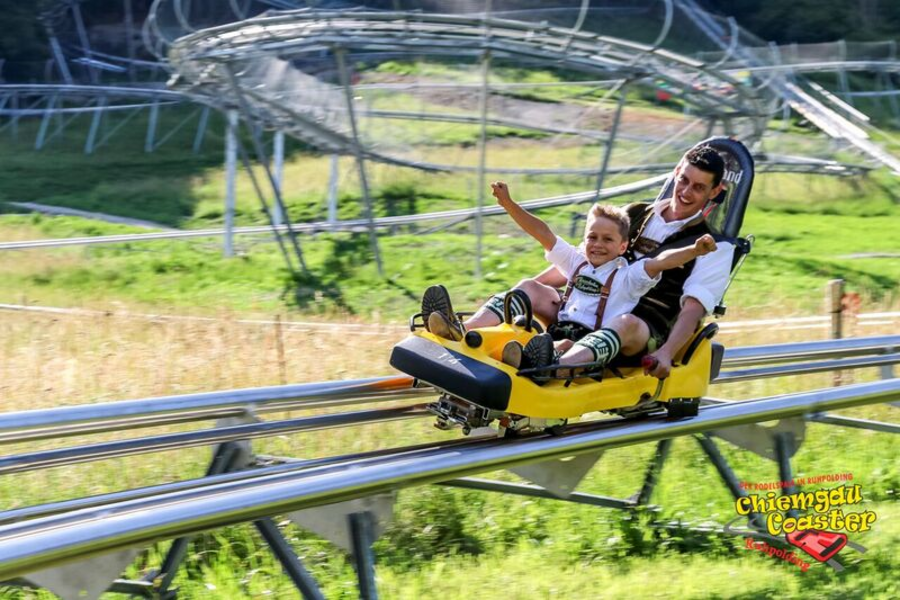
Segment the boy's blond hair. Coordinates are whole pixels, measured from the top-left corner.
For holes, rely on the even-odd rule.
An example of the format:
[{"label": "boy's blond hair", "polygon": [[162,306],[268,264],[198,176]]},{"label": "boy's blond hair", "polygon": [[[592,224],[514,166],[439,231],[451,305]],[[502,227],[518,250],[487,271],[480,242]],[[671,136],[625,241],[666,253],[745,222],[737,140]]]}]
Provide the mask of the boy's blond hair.
[{"label": "boy's blond hair", "polygon": [[588,212],[588,219],[601,217],[609,219],[617,225],[620,234],[623,240],[627,240],[629,236],[630,224],[630,219],[627,213],[624,209],[611,205],[595,203]]}]

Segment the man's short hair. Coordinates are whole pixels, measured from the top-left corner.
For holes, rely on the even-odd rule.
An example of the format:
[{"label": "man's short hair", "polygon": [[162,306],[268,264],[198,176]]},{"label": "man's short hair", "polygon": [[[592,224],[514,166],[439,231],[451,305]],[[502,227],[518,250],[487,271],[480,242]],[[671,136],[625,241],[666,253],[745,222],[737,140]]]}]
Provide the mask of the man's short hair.
[{"label": "man's short hair", "polygon": [[693,166],[703,171],[713,174],[713,187],[718,186],[724,177],[725,163],[721,156],[710,145],[704,145],[691,149],[684,157],[684,162]]},{"label": "man's short hair", "polygon": [[629,235],[630,223],[630,219],[626,211],[622,208],[606,204],[595,203],[588,212],[588,218],[607,218],[615,223],[623,240],[627,240]]}]

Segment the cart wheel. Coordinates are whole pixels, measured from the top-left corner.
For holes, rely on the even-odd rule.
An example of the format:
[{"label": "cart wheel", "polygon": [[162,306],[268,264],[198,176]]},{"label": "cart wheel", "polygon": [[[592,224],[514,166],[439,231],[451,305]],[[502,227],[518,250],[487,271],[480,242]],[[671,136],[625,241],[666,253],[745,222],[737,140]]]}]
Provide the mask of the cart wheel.
[{"label": "cart wheel", "polygon": [[505,428],[503,434],[503,439],[516,439],[521,437],[519,431],[511,428]]},{"label": "cart wheel", "polygon": [[670,418],[695,417],[699,414],[700,398],[671,398],[666,404],[667,413]]},{"label": "cart wheel", "polygon": [[556,437],[560,436],[564,434],[566,428],[566,424],[562,423],[545,428],[545,432],[552,436]]}]

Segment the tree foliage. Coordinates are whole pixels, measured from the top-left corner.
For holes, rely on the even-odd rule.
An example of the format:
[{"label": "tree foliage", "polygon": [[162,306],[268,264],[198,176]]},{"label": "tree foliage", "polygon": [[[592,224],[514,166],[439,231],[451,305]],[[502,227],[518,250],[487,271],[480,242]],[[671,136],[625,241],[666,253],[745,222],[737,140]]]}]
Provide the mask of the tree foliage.
[{"label": "tree foliage", "polygon": [[892,0],[701,0],[703,5],[715,13],[734,17],[741,26],[764,39],[781,43],[811,43],[833,41],[842,39],[859,41],[896,39],[900,30],[900,2]]}]

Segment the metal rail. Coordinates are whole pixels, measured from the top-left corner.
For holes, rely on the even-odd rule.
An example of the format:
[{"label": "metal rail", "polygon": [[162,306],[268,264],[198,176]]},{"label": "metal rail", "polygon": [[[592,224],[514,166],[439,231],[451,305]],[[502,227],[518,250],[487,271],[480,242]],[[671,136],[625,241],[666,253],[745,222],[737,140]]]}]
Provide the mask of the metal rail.
[{"label": "metal rail", "polygon": [[[119,491],[31,506],[0,512],[0,525],[19,523],[29,519],[127,501],[200,488],[212,484],[241,481],[263,476],[276,475],[305,470],[314,467],[339,463],[348,464],[365,459],[384,456],[389,454],[398,455],[435,447],[439,445],[445,449],[470,444],[480,436],[474,435],[469,437],[455,439],[437,444],[433,442],[397,448],[391,448],[346,455],[325,457],[313,459],[287,459],[277,464],[240,471],[231,472]],[[574,430],[590,424],[575,424]],[[489,435],[493,439],[497,435]]]},{"label": "metal rail", "polygon": [[[0,413],[0,444],[46,439],[56,439],[69,436],[239,416],[257,413],[417,398],[434,393],[431,387],[415,388],[413,378],[405,376],[391,376],[376,378],[232,390],[175,396],[170,396],[8,413]],[[891,350],[900,348],[900,335],[733,348],[725,349],[724,367],[733,367],[841,357],[869,356],[865,359],[839,363],[806,362],[788,366],[748,371],[724,371],[716,381],[724,383],[743,379],[792,375],[846,368],[874,367],[900,362],[900,354]]]},{"label": "metal rail", "polygon": [[5,443],[54,438],[130,428],[250,415],[255,413],[351,404],[376,398],[381,401],[420,396],[423,392],[414,388],[412,378],[404,375],[388,377],[244,389],[93,404],[0,414],[0,443]]},{"label": "metal rail", "polygon": [[723,365],[729,367],[789,362],[800,360],[822,359],[888,353],[900,349],[900,335],[882,336],[844,339],[744,347],[727,348]]},{"label": "metal rail", "polygon": [[275,481],[264,477],[238,483],[213,485],[187,492],[181,492],[50,517],[0,528],[0,579],[8,579],[33,571],[115,550],[277,514],[513,466],[703,432],[708,430],[891,401],[900,397],[900,378],[883,381],[762,399],[752,402],[716,405],[702,408],[698,417],[677,421],[662,418],[558,437],[480,442],[471,447],[448,450],[437,448],[400,456],[392,455],[360,463],[316,468]]},{"label": "metal rail", "polygon": [[[0,251],[72,246],[209,237],[221,237],[226,231],[222,229],[202,229],[198,230],[181,230],[149,233],[0,242]],[[381,228],[392,228],[403,225],[440,220],[467,219],[474,217],[477,211],[473,209],[460,209],[431,213],[375,218],[371,224],[367,220],[323,221],[291,224],[291,231],[295,233],[344,232],[367,232],[371,225]],[[592,191],[534,200],[521,203],[526,209],[533,210],[586,202],[594,198],[609,199],[649,189],[664,181],[671,168],[671,164],[664,168],[660,165],[640,165],[627,167],[608,169],[608,174],[619,171],[635,173],[665,171],[666,175],[659,175],[604,189],[598,194]],[[802,157],[773,157],[771,161],[756,163],[760,172],[815,173],[820,175],[843,176],[859,175],[870,171],[870,167]],[[488,172],[533,172],[563,174],[597,174],[597,169],[489,169]],[[287,232],[287,226],[247,226],[233,229],[235,235],[271,235],[275,231],[279,233]],[[486,207],[481,210],[482,216],[496,216],[506,214],[497,207]],[[474,169],[466,167],[448,169],[428,163],[427,168],[465,172]]]},{"label": "metal rail", "polygon": [[[12,455],[0,459],[0,475],[107,459],[249,439],[306,431],[429,416],[423,405],[372,410],[239,425],[115,441]],[[722,373],[714,382],[727,383],[756,379],[869,367],[880,367],[900,363],[900,353],[886,355],[853,358],[746,369]],[[38,433],[42,438],[51,437],[55,438],[71,435],[66,429],[45,428]],[[427,387],[416,391],[422,396],[436,393],[433,389]],[[385,401],[390,397],[376,395],[368,398],[369,402]],[[321,406],[323,404],[309,404],[304,407]],[[115,429],[122,429],[124,425],[118,425]],[[112,428],[106,423],[106,430]]]},{"label": "metal rail", "polygon": [[79,446],[62,448],[0,458],[0,475],[149,453],[182,449],[271,436],[424,417],[432,415],[423,404],[402,407],[370,410],[228,426],[196,431],[183,432]]},{"label": "metal rail", "polygon": [[[221,106],[228,95],[220,70],[232,62],[276,57],[280,60],[299,60],[306,56],[319,56],[324,47],[336,51],[377,51],[384,48],[407,53],[480,57],[485,52],[521,61],[558,64],[586,73],[598,73],[618,79],[659,78],[680,91],[682,98],[705,114],[726,117],[760,117],[765,110],[762,103],[724,72],[708,69],[704,63],[655,47],[587,32],[495,17],[488,15],[458,15],[395,11],[305,9],[264,15],[191,33],[173,43],[170,53],[170,65],[197,98],[213,106]],[[344,114],[333,108],[322,109],[321,103],[286,102],[281,96],[268,96],[251,81],[242,81],[256,118],[275,124],[291,123],[292,133],[323,149],[349,154],[349,132]],[[316,93],[336,93],[336,88],[317,81]],[[753,130],[745,138],[755,138],[762,134],[757,118],[752,120]],[[695,85],[702,80],[709,85]]]}]

